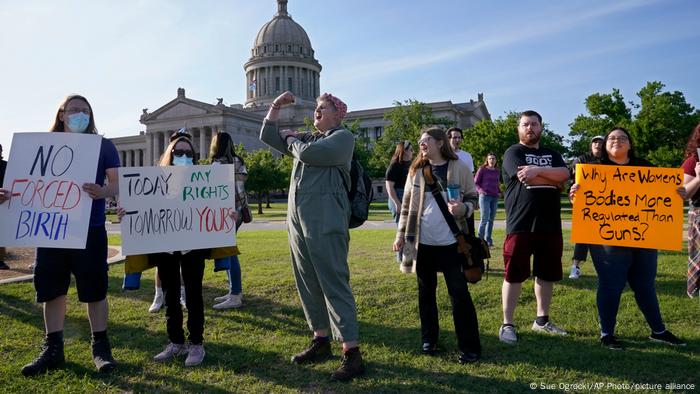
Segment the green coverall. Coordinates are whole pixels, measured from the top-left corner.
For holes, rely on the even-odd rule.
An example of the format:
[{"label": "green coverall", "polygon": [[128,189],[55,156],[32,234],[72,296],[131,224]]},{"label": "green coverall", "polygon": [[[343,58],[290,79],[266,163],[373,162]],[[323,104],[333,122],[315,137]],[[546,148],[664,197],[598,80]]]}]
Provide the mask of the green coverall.
[{"label": "green coverall", "polygon": [[288,138],[289,146],[280,136],[276,122],[265,120],[262,127],[260,139],[279,152],[294,157],[288,197],[288,234],[297,289],[310,328],[315,331],[331,328],[334,339],[346,342],[358,340],[358,327],[355,301],[349,283],[349,269],[347,261],[349,242],[348,224],[350,213],[349,202],[345,185],[350,186],[350,164],[354,147],[354,135],[343,128],[330,130],[324,134],[303,133],[297,138]]}]

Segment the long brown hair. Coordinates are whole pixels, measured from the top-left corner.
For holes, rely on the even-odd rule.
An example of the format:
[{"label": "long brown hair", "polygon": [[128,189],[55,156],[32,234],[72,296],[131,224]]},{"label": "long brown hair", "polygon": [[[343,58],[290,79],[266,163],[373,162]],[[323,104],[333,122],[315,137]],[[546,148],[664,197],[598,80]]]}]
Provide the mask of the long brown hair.
[{"label": "long brown hair", "polygon": [[[424,128],[420,131],[420,135],[425,134],[429,135],[437,141],[442,141],[442,145],[440,148],[440,152],[443,158],[447,160],[459,160],[457,156],[449,144],[446,132],[441,127],[434,126]],[[416,156],[410,167],[409,173],[414,176],[417,171],[429,163],[428,158],[423,156],[422,154],[416,154]]]},{"label": "long brown hair", "polygon": [[[66,105],[72,100],[76,99],[81,100],[86,103],[90,111],[90,120],[86,130],[87,133],[92,133],[96,135],[97,131],[94,119],[94,113],[92,108],[88,100],[84,96],[76,94],[72,94],[65,97],[60,104],[55,117],[54,121],[49,131],[54,132],[65,132],[64,122],[60,120],[60,114],[64,113]],[[65,120],[65,114],[64,117]]]},{"label": "long brown hair", "polygon": [[231,136],[226,132],[220,131],[213,136],[210,146],[209,158],[212,162],[224,160],[226,164],[233,164],[236,157],[238,157],[241,163],[244,164],[243,159],[235,153],[235,146]]},{"label": "long brown hair", "polygon": [[492,152],[488,152],[490,153],[487,153],[485,160],[483,163],[480,167],[480,168],[484,167],[488,167],[488,158],[489,156],[493,156],[496,160],[496,165],[494,165],[494,169],[498,169],[497,160],[496,154]]},{"label": "long brown hair", "polygon": [[411,148],[411,144],[410,141],[404,140],[406,141],[399,142],[396,146],[395,151],[391,159],[391,162],[400,162],[405,161],[404,158],[405,153],[407,149]]},{"label": "long brown hair", "polygon": [[684,158],[686,159],[694,155],[698,156],[697,155],[697,150],[700,145],[700,123],[698,123],[691,133],[689,137],[688,142],[686,146]]},{"label": "long brown hair", "polygon": [[197,164],[197,156],[192,141],[188,138],[184,136],[180,136],[169,143],[161,157],[158,164],[160,166],[168,166],[172,165],[172,161],[173,157],[172,152],[175,148],[178,142],[183,141],[187,143],[190,147],[193,152],[193,164]]}]

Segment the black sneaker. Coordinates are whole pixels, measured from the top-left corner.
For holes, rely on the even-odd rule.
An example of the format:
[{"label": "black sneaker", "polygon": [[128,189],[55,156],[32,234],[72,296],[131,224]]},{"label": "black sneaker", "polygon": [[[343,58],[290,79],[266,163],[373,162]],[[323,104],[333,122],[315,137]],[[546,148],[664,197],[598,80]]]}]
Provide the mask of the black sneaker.
[{"label": "black sneaker", "polygon": [[310,362],[315,362],[323,360],[328,358],[332,356],[330,340],[319,340],[314,338],[311,342],[310,346],[306,349],[299,353],[292,356],[291,360],[293,363],[300,364]]},{"label": "black sneaker", "polygon": [[343,353],[341,365],[331,376],[331,380],[336,381],[343,381],[343,382],[351,380],[356,377],[363,374],[365,371],[364,365],[360,351],[358,347],[355,347]]},{"label": "black sneaker", "polygon": [[4,261],[0,261],[0,270],[9,270],[10,268]]},{"label": "black sneaker", "polygon": [[110,343],[107,338],[103,338],[92,342],[92,350],[93,360],[96,367],[99,372],[103,373],[107,373],[112,371],[116,366],[116,362],[112,356]]},{"label": "black sneaker", "polygon": [[613,334],[608,334],[603,336],[602,336],[600,340],[602,346],[612,350],[623,350],[623,346],[622,345]]},{"label": "black sneaker", "polygon": [[434,355],[437,351],[437,343],[425,342],[422,345],[421,352],[426,355]]},{"label": "black sneaker", "polygon": [[51,343],[45,342],[39,355],[33,362],[24,366],[21,371],[24,376],[28,377],[37,375],[62,367],[65,362],[63,342]]},{"label": "black sneaker", "polygon": [[673,346],[686,346],[686,343],[678,338],[668,330],[666,330],[662,333],[658,334],[652,333],[649,337],[650,340],[666,344]]},{"label": "black sneaker", "polygon": [[470,352],[462,352],[459,357],[458,360],[459,363],[464,365],[465,364],[473,363],[477,362],[480,358],[480,355],[476,353]]}]

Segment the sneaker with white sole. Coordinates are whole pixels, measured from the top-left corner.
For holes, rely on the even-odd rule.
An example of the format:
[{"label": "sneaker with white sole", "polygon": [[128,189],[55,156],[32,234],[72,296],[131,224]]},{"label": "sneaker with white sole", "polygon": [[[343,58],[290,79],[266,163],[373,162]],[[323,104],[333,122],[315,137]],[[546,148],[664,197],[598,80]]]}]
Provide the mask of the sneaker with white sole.
[{"label": "sneaker with white sole", "polygon": [[227,300],[232,293],[229,291],[228,293],[222,296],[216,297],[214,299],[215,302],[219,303],[223,301]]},{"label": "sneaker with white sole", "polygon": [[151,313],[155,313],[159,311],[162,307],[164,302],[163,295],[163,293],[156,293],[154,297],[153,301],[148,310]]},{"label": "sneaker with white sole", "polygon": [[183,355],[188,353],[188,349],[187,345],[183,344],[179,344],[169,343],[162,352],[154,356],[154,361],[159,362],[163,362],[171,360],[178,356]]},{"label": "sneaker with white sole", "polygon": [[517,339],[516,328],[512,325],[505,325],[505,324],[500,327],[499,332],[499,341],[509,344],[517,344]]},{"label": "sneaker with white sole", "polygon": [[217,304],[213,305],[213,308],[219,310],[237,308],[241,307],[242,303],[242,294],[232,294],[223,301]]},{"label": "sneaker with white sole", "polygon": [[577,266],[572,264],[569,276],[570,279],[579,279],[581,274],[580,268]]},{"label": "sneaker with white sole", "polygon": [[652,333],[649,338],[649,339],[656,342],[662,343],[673,346],[686,346],[686,343],[682,340],[678,338],[668,330],[666,330],[660,334]]},{"label": "sneaker with white sole", "polygon": [[185,366],[188,367],[199,365],[203,362],[206,352],[204,351],[203,344],[195,345],[190,343],[188,350],[188,354],[185,362]]},{"label": "sneaker with white sole", "polygon": [[559,335],[569,335],[566,331],[560,328],[549,322],[543,325],[539,325],[535,320],[532,326],[532,330],[538,332],[542,332],[550,334]]}]

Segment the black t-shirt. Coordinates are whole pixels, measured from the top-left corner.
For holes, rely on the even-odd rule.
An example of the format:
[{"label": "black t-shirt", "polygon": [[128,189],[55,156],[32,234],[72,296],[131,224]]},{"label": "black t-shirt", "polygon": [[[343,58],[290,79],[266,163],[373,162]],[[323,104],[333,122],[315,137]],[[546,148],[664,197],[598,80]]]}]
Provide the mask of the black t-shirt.
[{"label": "black t-shirt", "polygon": [[409,169],[410,163],[409,161],[403,161],[401,162],[392,162],[389,166],[386,173],[386,181],[394,181],[394,189],[404,189]]},{"label": "black t-shirt", "polygon": [[441,165],[431,165],[432,174],[433,174],[435,181],[441,188],[441,190],[447,190],[447,177],[449,161]]},{"label": "black t-shirt", "polygon": [[554,186],[528,186],[520,182],[517,176],[518,166],[533,165],[540,167],[567,167],[560,154],[548,148],[530,148],[520,144],[514,144],[505,152],[502,167],[502,176],[506,186],[504,203],[506,212],[507,226],[506,230],[507,234],[521,232],[555,233],[561,231],[560,202],[560,190]]}]

